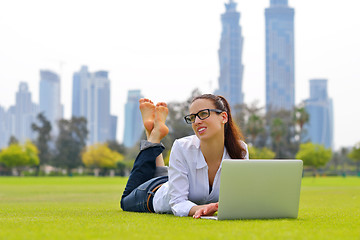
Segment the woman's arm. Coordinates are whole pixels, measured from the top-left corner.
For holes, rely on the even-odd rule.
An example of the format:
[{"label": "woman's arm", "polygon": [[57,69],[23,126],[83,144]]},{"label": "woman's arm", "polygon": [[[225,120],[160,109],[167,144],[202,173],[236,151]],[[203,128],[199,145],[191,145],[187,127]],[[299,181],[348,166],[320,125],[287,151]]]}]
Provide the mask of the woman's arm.
[{"label": "woman's arm", "polygon": [[184,149],[181,145],[177,139],[173,145],[170,155],[169,170],[169,191],[170,199],[169,203],[172,211],[174,215],[179,216],[187,216],[191,208],[196,205],[196,204],[188,200],[189,192],[189,181],[188,176],[190,171],[188,166],[187,166],[184,154]]}]

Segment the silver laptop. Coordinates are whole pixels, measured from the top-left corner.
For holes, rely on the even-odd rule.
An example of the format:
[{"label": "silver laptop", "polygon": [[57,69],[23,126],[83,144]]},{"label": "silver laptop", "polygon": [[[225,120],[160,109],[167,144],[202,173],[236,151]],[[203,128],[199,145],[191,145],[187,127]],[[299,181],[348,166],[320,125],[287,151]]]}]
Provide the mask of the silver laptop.
[{"label": "silver laptop", "polygon": [[237,219],[259,219],[282,218],[297,218],[298,214],[303,163],[301,160],[236,160],[223,160],[222,164],[219,200],[218,216],[212,217],[201,217],[205,218],[222,220]]}]

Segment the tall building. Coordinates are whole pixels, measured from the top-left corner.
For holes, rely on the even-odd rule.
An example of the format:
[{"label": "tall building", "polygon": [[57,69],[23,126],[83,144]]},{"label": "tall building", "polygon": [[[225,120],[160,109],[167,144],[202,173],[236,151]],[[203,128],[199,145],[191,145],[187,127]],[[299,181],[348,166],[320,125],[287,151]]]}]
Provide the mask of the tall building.
[{"label": "tall building", "polygon": [[144,129],[143,127],[141,114],[139,110],[139,99],[143,97],[140,90],[129,90],[128,93],[127,101],[125,105],[125,124],[124,131],[123,144],[127,147],[131,147],[135,145],[140,139]]},{"label": "tall building", "polygon": [[0,149],[1,149],[7,146],[10,137],[9,134],[7,120],[7,114],[6,109],[0,106]]},{"label": "tall building", "polygon": [[288,0],[270,0],[270,7],[265,9],[266,35],[266,111],[283,109],[288,110],[292,110],[295,105],[295,93],[294,62],[294,9],[289,7],[288,6]]},{"label": "tall building", "polygon": [[117,125],[118,117],[114,115],[111,115],[111,125],[110,138],[109,140],[115,141],[117,136]]},{"label": "tall building", "polygon": [[306,135],[304,141],[310,140],[311,142],[319,144],[323,144],[327,148],[333,148],[333,135],[334,131],[333,126],[334,126],[333,113],[333,104],[332,99],[328,97],[327,86],[327,79],[314,79],[310,81],[310,98],[305,101],[305,107],[309,115],[309,122],[305,125]]},{"label": "tall building", "polygon": [[89,132],[87,144],[101,143],[112,139],[114,135],[113,131],[114,127],[112,121],[110,113],[110,82],[107,71],[98,71],[94,73],[90,73],[87,67],[83,66],[79,72],[74,73],[73,78],[73,88],[72,111],[72,116],[77,117],[85,117],[87,120],[87,127]]},{"label": "tall building", "polygon": [[31,94],[28,88],[28,84],[24,82],[20,82],[18,91],[16,94],[16,102],[15,106],[10,107],[8,111],[8,127],[10,130],[10,135],[15,136],[19,142],[24,142],[29,139],[29,140],[34,139],[35,135],[31,128],[31,124],[36,121],[36,116],[38,113],[38,106],[32,102]]},{"label": "tall building", "polygon": [[242,104],[244,100],[244,96],[242,87],[243,81],[243,75],[244,67],[242,63],[243,42],[242,31],[241,27],[239,23],[240,17],[240,13],[236,11],[237,4],[233,0],[229,0],[228,4],[225,4],[226,12],[221,15],[222,27],[222,31],[220,43],[220,48],[218,52],[219,56],[220,70],[220,76],[218,80],[219,87],[215,94],[225,96],[232,107],[238,104]]},{"label": "tall building", "polygon": [[59,131],[57,121],[63,118],[63,107],[60,100],[61,99],[60,92],[60,79],[58,75],[54,72],[45,70],[40,70],[40,80],[39,103],[39,110],[43,113],[47,120],[51,123],[52,131],[52,136],[57,136]]}]

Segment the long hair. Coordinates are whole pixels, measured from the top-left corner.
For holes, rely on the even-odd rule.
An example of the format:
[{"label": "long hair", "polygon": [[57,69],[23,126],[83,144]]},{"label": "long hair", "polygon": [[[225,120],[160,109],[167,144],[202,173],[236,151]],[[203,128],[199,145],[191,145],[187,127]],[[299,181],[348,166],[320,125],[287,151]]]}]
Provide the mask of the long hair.
[{"label": "long hair", "polygon": [[224,144],[229,155],[233,159],[244,159],[247,153],[246,149],[240,140],[245,140],[240,129],[233,120],[232,118],[230,106],[226,99],[222,96],[215,95],[211,94],[204,94],[193,98],[192,103],[199,99],[207,99],[212,101],[215,106],[215,108],[226,112],[228,116],[228,120],[225,124],[224,134],[225,140]]}]

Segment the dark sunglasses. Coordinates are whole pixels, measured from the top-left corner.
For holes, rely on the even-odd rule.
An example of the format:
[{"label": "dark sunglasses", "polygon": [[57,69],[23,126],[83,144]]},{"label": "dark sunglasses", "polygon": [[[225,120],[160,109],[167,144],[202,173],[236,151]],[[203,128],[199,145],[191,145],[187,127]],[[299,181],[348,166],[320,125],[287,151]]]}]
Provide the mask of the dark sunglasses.
[{"label": "dark sunglasses", "polygon": [[209,117],[210,116],[210,112],[222,113],[224,111],[217,109],[202,109],[204,110],[200,110],[198,113],[194,114],[190,114],[185,116],[184,118],[187,124],[191,124],[195,122],[196,116],[201,120],[203,120]]}]

